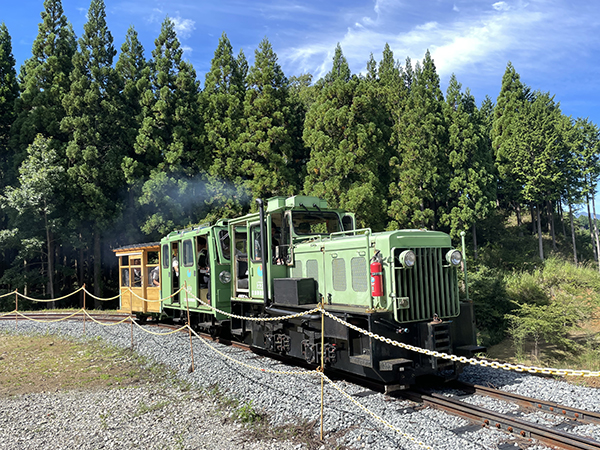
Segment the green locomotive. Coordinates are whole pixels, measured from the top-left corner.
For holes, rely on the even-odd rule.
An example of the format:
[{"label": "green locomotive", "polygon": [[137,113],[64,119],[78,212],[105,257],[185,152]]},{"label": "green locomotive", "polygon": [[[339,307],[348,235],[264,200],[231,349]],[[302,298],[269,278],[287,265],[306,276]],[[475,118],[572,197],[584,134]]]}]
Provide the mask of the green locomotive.
[{"label": "green locomotive", "polygon": [[[462,254],[452,247],[449,235],[441,232],[422,230],[402,230],[374,233],[369,229],[356,229],[354,214],[329,208],[326,201],[311,196],[273,197],[264,204],[259,200],[259,212],[193,229],[170,233],[160,243],[161,296],[170,298],[162,303],[161,313],[186,321],[189,306],[191,325],[215,334],[221,333],[261,349],[302,359],[311,364],[320,364],[321,354],[327,367],[383,382],[391,391],[412,384],[418,376],[432,374],[453,379],[460,371],[459,363],[383,343],[372,336],[376,335],[424,349],[469,357],[485,349],[476,345],[472,303],[460,301],[457,273],[462,261]],[[320,313],[288,317],[314,309],[320,303],[335,319],[326,316],[322,330]],[[365,334],[340,322],[345,322],[370,333]],[[282,320],[268,321],[259,318],[282,317]],[[219,310],[210,309],[204,302]]]}]

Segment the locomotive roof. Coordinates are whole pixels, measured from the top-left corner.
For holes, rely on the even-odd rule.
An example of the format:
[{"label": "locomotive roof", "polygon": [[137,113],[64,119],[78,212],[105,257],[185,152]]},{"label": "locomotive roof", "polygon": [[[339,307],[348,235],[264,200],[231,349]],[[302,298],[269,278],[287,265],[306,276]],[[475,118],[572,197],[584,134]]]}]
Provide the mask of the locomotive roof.
[{"label": "locomotive roof", "polygon": [[118,253],[116,252],[121,252],[135,250],[141,250],[146,249],[159,248],[160,246],[160,242],[154,242],[150,243],[147,243],[133,244],[113,249],[113,252]]}]

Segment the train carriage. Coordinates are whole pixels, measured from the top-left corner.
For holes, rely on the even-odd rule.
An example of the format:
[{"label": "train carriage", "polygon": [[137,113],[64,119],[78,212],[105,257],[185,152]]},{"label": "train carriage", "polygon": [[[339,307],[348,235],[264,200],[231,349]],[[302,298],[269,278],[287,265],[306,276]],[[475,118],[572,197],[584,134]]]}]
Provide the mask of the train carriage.
[{"label": "train carriage", "polygon": [[[321,353],[328,367],[383,382],[391,390],[410,385],[418,376],[434,374],[448,378],[455,378],[460,369],[458,363],[387,344],[375,339],[376,335],[428,350],[470,356],[485,349],[476,344],[472,303],[460,301],[457,272],[462,261],[462,254],[452,247],[449,235],[441,232],[422,230],[399,230],[374,233],[369,229],[356,229],[354,215],[339,209],[329,208],[326,201],[312,196],[273,197],[264,204],[259,200],[259,212],[207,226],[172,232],[160,241],[160,293],[163,300],[159,315],[186,322],[189,307],[191,326],[247,343],[257,348],[302,359],[311,364],[320,364]],[[368,331],[364,334],[327,316],[321,331],[321,314],[302,315],[297,318],[266,322],[260,318],[282,317],[310,311],[320,304],[336,318]],[[148,315],[151,311],[138,303],[122,300],[122,308],[129,307],[140,315]],[[208,307],[205,303],[221,311],[252,319],[234,318]],[[124,256],[125,248],[115,252]]]}]

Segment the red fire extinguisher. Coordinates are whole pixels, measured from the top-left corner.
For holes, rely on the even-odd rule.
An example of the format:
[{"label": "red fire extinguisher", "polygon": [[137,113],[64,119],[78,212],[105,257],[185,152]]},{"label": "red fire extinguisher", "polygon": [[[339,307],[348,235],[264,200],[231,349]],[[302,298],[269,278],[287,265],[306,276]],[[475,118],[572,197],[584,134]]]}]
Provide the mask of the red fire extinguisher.
[{"label": "red fire extinguisher", "polygon": [[371,289],[373,297],[379,297],[383,296],[383,279],[382,264],[379,255],[378,251],[373,258],[370,265],[371,279]]}]

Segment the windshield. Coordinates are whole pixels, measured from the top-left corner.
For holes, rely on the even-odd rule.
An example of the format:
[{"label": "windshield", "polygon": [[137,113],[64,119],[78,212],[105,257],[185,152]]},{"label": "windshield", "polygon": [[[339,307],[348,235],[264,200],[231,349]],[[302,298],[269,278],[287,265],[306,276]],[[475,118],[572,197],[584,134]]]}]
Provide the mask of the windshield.
[{"label": "windshield", "polygon": [[316,211],[312,212],[304,211],[292,211],[292,220],[295,234],[299,236],[306,235],[327,234],[341,231],[340,226],[340,220],[338,214],[333,212],[322,212]]}]

